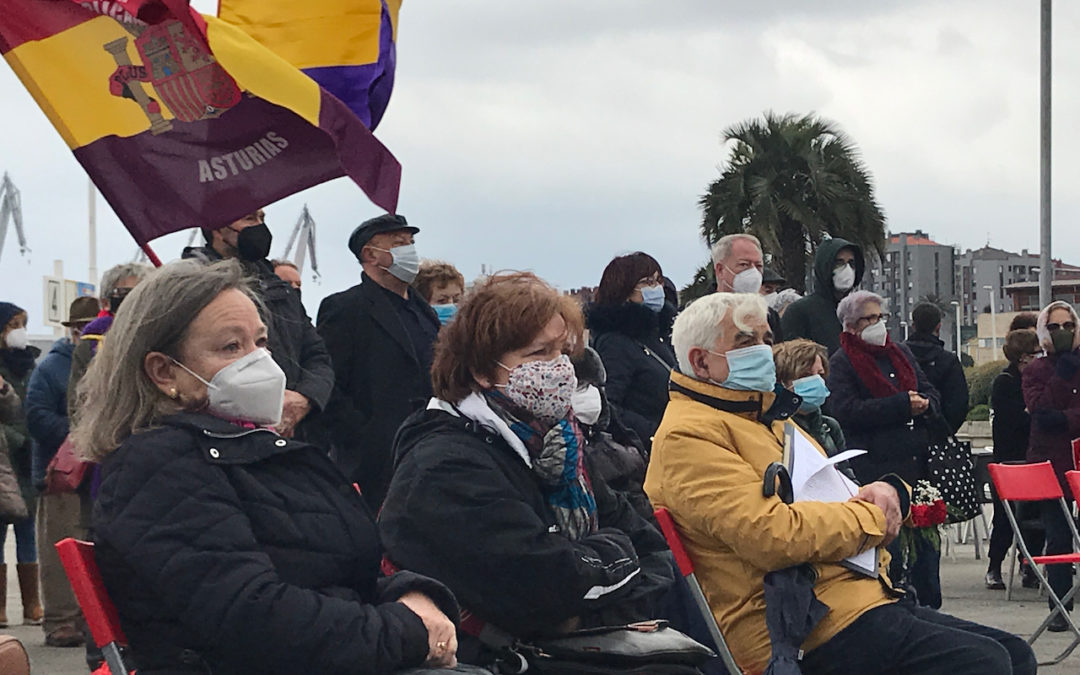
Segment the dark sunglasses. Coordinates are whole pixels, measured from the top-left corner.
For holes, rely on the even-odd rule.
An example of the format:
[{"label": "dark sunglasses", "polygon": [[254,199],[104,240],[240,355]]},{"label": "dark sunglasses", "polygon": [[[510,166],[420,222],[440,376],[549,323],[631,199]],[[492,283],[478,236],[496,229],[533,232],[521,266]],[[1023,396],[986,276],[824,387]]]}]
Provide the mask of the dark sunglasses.
[{"label": "dark sunglasses", "polygon": [[1069,331],[1075,331],[1076,327],[1076,322],[1069,321],[1062,324],[1054,323],[1048,323],[1046,327],[1049,332],[1056,332],[1063,329]]}]

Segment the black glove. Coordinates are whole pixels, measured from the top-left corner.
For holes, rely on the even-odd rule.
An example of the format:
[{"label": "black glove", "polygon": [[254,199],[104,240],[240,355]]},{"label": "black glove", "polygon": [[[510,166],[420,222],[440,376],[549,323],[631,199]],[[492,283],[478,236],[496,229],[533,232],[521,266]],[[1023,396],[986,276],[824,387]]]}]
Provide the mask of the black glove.
[{"label": "black glove", "polygon": [[1068,422],[1066,417],[1063,412],[1057,410],[1041,409],[1031,413],[1032,421],[1036,428],[1042,431],[1054,433],[1064,432],[1068,430]]},{"label": "black glove", "polygon": [[1064,354],[1059,355],[1057,359],[1056,369],[1056,374],[1063,379],[1067,380],[1071,380],[1080,369],[1080,356],[1073,352],[1069,352]]}]

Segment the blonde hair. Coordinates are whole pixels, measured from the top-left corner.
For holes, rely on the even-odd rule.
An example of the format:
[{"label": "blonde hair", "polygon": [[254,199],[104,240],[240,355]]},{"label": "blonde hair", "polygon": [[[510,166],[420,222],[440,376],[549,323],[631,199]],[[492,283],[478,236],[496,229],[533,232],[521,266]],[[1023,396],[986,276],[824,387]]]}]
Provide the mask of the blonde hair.
[{"label": "blonde hair", "polygon": [[824,346],[807,339],[800,338],[777,344],[773,347],[773,351],[777,380],[785,385],[801,377],[807,376],[813,367],[815,358],[820,357],[824,370],[823,377],[828,377],[828,352]]},{"label": "blonde hair", "polygon": [[234,289],[242,291],[259,307],[259,303],[239,263],[230,259],[207,266],[193,259],[168,264],[156,271],[136,286],[123,302],[107,335],[78,386],[71,441],[88,460],[100,461],[119,446],[131,435],[151,428],[164,416],[180,412],[182,408],[158,389],[146,373],[143,363],[146,355],[155,351],[178,357],[191,323],[200,312],[224,291]]},{"label": "blonde hair", "polygon": [[730,313],[737,329],[747,331],[751,330],[747,322],[753,318],[760,322],[767,321],[767,306],[763,297],[758,294],[728,293],[715,293],[696,300],[679,314],[673,325],[672,342],[681,372],[692,378],[694,373],[689,357],[689,351],[694,347],[711,350],[721,335],[721,322]]}]

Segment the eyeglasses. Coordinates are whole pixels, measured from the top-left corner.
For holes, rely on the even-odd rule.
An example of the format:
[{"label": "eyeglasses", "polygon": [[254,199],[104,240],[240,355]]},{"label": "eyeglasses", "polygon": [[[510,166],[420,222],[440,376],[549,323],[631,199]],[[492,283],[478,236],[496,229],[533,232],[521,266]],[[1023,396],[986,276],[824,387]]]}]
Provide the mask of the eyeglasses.
[{"label": "eyeglasses", "polygon": [[1053,333],[1063,329],[1069,331],[1076,331],[1076,322],[1069,321],[1061,324],[1055,323],[1048,323],[1046,327],[1049,332]]},{"label": "eyeglasses", "polygon": [[886,313],[880,313],[878,314],[866,315],[858,319],[859,322],[865,322],[869,325],[873,325],[881,321],[888,321],[890,314]]}]

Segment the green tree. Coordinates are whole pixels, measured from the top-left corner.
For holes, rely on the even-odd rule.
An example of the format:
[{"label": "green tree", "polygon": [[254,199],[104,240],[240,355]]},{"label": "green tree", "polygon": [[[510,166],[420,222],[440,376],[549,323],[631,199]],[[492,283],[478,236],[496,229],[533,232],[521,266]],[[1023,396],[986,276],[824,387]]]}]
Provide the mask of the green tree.
[{"label": "green tree", "polygon": [[724,130],[723,139],[730,153],[718,179],[713,181],[698,201],[703,213],[701,231],[710,246],[724,235],[745,232],[758,236],[766,252],[773,254],[772,264],[798,292],[804,292],[807,260],[822,238],[841,237],[860,244],[867,254],[883,255],[885,240],[885,216],[875,199],[872,179],[855,146],[835,124],[811,114],[803,116],[766,112],[763,119],[751,119]]}]

